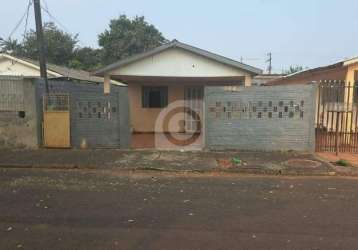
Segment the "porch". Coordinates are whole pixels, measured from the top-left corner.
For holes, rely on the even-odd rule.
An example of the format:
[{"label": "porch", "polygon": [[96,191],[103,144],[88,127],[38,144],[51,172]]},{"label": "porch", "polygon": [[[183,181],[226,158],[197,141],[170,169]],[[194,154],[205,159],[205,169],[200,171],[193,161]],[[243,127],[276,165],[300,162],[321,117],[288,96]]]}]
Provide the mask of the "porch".
[{"label": "porch", "polygon": [[130,125],[132,134],[131,141],[131,147],[135,149],[148,149],[152,148],[173,150],[175,149],[198,150],[204,148],[204,90],[205,86],[244,86],[245,77],[180,77],[146,76],[126,76],[119,75],[110,77],[128,84],[128,91],[130,115]]}]

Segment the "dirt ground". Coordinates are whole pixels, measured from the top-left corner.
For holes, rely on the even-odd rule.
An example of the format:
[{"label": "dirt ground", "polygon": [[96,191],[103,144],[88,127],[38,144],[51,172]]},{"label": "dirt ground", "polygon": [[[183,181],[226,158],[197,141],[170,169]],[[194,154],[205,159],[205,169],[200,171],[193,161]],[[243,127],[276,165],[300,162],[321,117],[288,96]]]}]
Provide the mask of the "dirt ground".
[{"label": "dirt ground", "polygon": [[333,163],[343,159],[344,160],[348,161],[351,165],[358,168],[358,154],[356,153],[339,153],[337,156],[336,153],[330,152],[321,152],[316,154],[318,155],[318,156],[328,161]]}]

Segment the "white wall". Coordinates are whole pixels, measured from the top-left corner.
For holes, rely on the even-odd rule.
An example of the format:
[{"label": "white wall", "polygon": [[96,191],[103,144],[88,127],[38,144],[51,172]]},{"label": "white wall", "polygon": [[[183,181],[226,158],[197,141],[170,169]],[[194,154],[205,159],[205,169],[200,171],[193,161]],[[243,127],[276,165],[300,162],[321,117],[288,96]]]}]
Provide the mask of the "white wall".
[{"label": "white wall", "polygon": [[[1,58],[0,61],[0,75],[22,76],[34,77],[38,77],[40,76],[40,72],[37,68],[26,65],[10,59],[6,58]],[[55,76],[50,73],[49,72],[49,76]]]},{"label": "white wall", "polygon": [[127,75],[150,76],[163,76],[186,77],[207,77],[230,76],[249,76],[249,74],[244,71],[235,68],[187,51],[179,48],[170,48],[156,55],[143,59],[110,72],[111,75]]}]

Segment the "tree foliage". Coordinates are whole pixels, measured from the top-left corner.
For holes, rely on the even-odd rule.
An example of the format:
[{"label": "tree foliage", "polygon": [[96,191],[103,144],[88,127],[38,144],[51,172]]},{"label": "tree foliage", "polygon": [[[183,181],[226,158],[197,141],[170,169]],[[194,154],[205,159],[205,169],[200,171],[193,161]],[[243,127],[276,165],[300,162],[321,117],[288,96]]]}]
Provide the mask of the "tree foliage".
[{"label": "tree foliage", "polygon": [[[61,30],[57,28],[55,24],[51,22],[45,24],[43,30],[48,62],[60,65],[67,65],[70,60],[72,59],[75,48],[78,42],[77,35],[72,35]],[[30,30],[25,36],[22,45],[24,53],[24,56],[34,59],[38,58],[38,52],[36,32],[34,30]]]},{"label": "tree foliage", "polygon": [[304,67],[299,65],[291,65],[289,69],[288,70],[284,70],[283,73],[288,75],[291,74],[304,70]]},{"label": "tree foliage", "polygon": [[22,45],[18,40],[9,38],[11,39],[5,40],[0,40],[0,52],[2,53],[6,53],[21,56],[22,52]]},{"label": "tree foliage", "polygon": [[108,64],[127,57],[143,52],[161,45],[167,41],[163,36],[156,28],[156,27],[146,22],[144,16],[138,17],[137,15],[134,19],[130,19],[125,15],[121,15],[118,19],[114,19],[110,21],[109,29],[99,35],[99,45],[102,47],[104,56],[103,61],[104,64]]},{"label": "tree foliage", "polygon": [[[100,48],[82,47],[78,46],[78,35],[72,35],[59,29],[54,23],[50,22],[44,24],[43,30],[45,43],[47,50],[47,61],[54,64],[92,71],[98,68],[124,58],[159,46],[167,41],[159,31],[152,25],[146,22],[143,16],[131,19],[122,14],[118,19],[114,19],[110,21],[109,29],[105,31],[98,36],[98,41]],[[31,30],[26,33],[21,41],[9,39],[7,40],[0,40],[0,52],[22,57],[38,60],[38,53],[37,38],[35,30]]]},{"label": "tree foliage", "polygon": [[99,68],[103,66],[102,62],[103,54],[103,50],[101,49],[94,49],[90,47],[81,47],[83,48],[78,48],[74,50],[73,56],[68,65],[69,67],[77,69],[82,69],[91,71]]},{"label": "tree foliage", "polygon": [[[45,43],[47,54],[47,58],[48,62],[60,65],[68,65],[73,56],[76,46],[78,42],[77,35],[72,35],[63,31],[56,27],[54,23],[50,22],[44,24],[43,31]],[[20,42],[11,39],[4,41],[1,45],[1,51],[17,56],[29,58],[34,60],[38,60],[38,51],[36,31],[34,30],[29,30],[24,36],[23,40]]]}]

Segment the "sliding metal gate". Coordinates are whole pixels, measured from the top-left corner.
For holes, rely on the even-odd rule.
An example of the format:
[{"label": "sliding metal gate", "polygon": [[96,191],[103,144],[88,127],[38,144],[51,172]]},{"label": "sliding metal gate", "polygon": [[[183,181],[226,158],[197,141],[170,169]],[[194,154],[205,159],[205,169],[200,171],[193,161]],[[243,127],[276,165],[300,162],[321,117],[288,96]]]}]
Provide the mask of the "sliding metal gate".
[{"label": "sliding metal gate", "polygon": [[348,152],[358,153],[358,107],[357,84],[349,83],[342,81],[325,81],[319,83],[319,88],[317,102],[316,133],[316,151],[321,152]]}]

